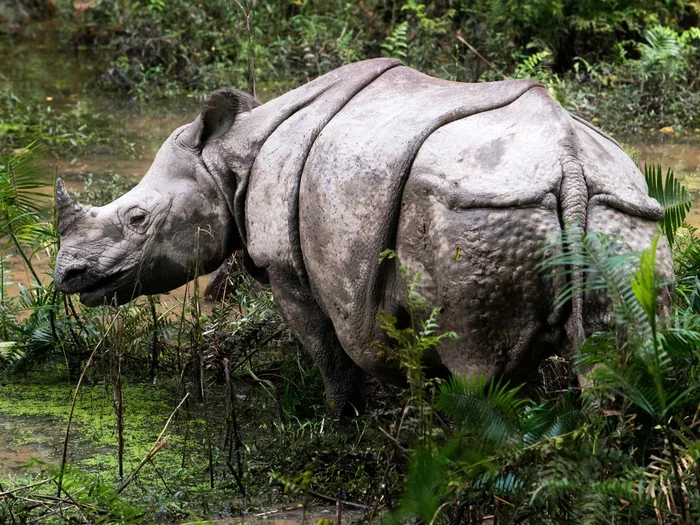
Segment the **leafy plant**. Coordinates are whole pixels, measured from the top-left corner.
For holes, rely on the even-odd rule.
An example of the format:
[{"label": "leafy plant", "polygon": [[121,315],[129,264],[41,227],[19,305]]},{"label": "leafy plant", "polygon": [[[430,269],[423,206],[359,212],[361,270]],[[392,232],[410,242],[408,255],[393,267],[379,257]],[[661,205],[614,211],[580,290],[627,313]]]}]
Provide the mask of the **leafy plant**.
[{"label": "leafy plant", "polygon": [[385,41],[381,46],[384,53],[388,56],[396,58],[404,59],[407,57],[408,41],[407,35],[408,29],[408,22],[404,21],[396,26],[390,35],[386,37]]},{"label": "leafy plant", "polygon": [[385,250],[380,257],[380,264],[387,260],[397,260],[407,302],[408,326],[401,328],[396,317],[386,312],[379,313],[380,327],[393,342],[393,347],[379,345],[389,358],[395,356],[400,367],[405,370],[411,394],[410,401],[414,402],[419,413],[418,417],[420,429],[419,436],[426,440],[430,425],[426,417],[424,392],[427,385],[425,377],[423,359],[425,353],[436,347],[445,339],[456,339],[457,335],[453,332],[438,333],[439,327],[438,320],[439,308],[431,308],[429,314],[421,321],[418,317],[428,309],[428,302],[419,292],[422,277],[418,274],[409,277],[408,268],[404,265],[399,263],[395,251]]},{"label": "leafy plant", "polygon": [[673,245],[675,235],[679,227],[683,224],[684,220],[692,205],[692,198],[687,190],[675,177],[673,172],[669,167],[664,180],[661,165],[651,166],[644,164],[644,175],[648,188],[649,195],[657,200],[664,209],[664,216],[661,222],[661,227],[670,245]]},{"label": "leafy plant", "polygon": [[641,70],[647,79],[659,67],[663,68],[671,66],[683,69],[688,68],[687,55],[693,51],[693,40],[700,40],[700,28],[694,27],[680,34],[670,27],[658,25],[645,30],[645,42],[638,45]]}]

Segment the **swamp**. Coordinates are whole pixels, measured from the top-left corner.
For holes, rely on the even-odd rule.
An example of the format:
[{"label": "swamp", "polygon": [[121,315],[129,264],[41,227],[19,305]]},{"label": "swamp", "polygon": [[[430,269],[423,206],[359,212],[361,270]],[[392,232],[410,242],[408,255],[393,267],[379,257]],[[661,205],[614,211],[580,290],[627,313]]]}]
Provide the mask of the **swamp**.
[{"label": "swamp", "polygon": [[[249,522],[483,524],[700,523],[700,134],[700,1],[694,0],[155,0],[0,0],[0,523],[238,523]],[[54,188],[60,176],[73,197],[96,207],[113,201],[138,183],[169,133],[196,118],[208,93],[225,85],[252,92],[263,104],[340,66],[375,57],[393,57],[428,75],[461,83],[530,78],[541,83],[564,109],[588,120],[617,140],[645,176],[649,193],[666,211],[651,249],[627,252],[616,238],[563,230],[561,242],[569,259],[545,259],[543,269],[572,265],[585,271],[587,287],[604,292],[611,309],[608,330],[587,335],[574,356],[550,356],[539,364],[537,389],[482,377],[431,378],[420,360],[449,337],[421,294],[421,275],[403,275],[412,323],[404,327],[388,314],[380,318],[406,382],[398,386],[367,376],[365,407],[341,419],[327,406],[321,374],[285,323],[268,288],[249,277],[241,256],[231,256],[224,280],[209,288],[212,275],[193,274],[191,282],[166,294],[142,296],[125,305],[89,308],[54,287],[53,270],[60,245]],[[674,283],[663,282],[656,271],[656,245],[663,236],[673,251]],[[673,304],[663,314],[655,308],[663,288],[674,287]],[[565,288],[561,302],[587,289]],[[579,381],[577,374],[586,368],[589,380]],[[428,321],[412,321],[427,309]]]}]

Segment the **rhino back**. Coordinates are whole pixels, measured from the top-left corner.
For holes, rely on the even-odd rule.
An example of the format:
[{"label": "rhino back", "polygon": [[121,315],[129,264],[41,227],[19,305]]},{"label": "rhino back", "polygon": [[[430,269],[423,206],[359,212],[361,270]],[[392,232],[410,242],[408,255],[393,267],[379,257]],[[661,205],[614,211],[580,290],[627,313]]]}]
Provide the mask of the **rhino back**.
[{"label": "rhino back", "polygon": [[[372,342],[383,337],[377,326],[377,314],[382,310],[393,312],[396,282],[395,275],[379,267],[379,255],[385,248],[395,248],[404,187],[412,175],[412,165],[427,140],[440,129],[460,120],[508,106],[538,84],[520,81],[485,84],[459,84],[433,79],[408,68],[396,68],[387,72],[355,96],[321,132],[309,155],[301,180],[299,199],[299,216],[301,247],[304,261],[314,295],[331,319],[341,343],[353,360],[366,370],[381,374],[383,365],[377,361]],[[434,167],[436,171],[447,173],[455,168],[441,156]]]},{"label": "rhino back", "polygon": [[[569,115],[536,83],[521,81],[475,84],[452,83],[427,77],[394,61],[374,60],[340,69],[253,111],[236,135],[253,137],[250,158],[249,176],[238,175],[236,210],[245,209],[248,249],[255,263],[268,269],[273,284],[307,304],[314,303],[330,321],[346,353],[364,370],[380,375],[393,376],[396,366],[377,357],[375,342],[384,338],[376,319],[382,309],[400,317],[407,302],[394,263],[378,264],[381,251],[393,247],[411,272],[424,275],[423,294],[442,311],[441,328],[458,332],[460,340],[444,344],[433,359],[453,373],[490,375],[533,370],[525,364],[567,345],[565,325],[569,310],[555,308],[554,299],[563,279],[546,279],[537,270],[537,255],[544,244],[558,234],[567,220],[587,225],[587,215],[611,208],[624,215],[625,235],[637,235],[640,246],[647,245],[659,215],[659,205],[647,197],[642,175],[615,142]],[[641,231],[636,217],[646,221]]]}]

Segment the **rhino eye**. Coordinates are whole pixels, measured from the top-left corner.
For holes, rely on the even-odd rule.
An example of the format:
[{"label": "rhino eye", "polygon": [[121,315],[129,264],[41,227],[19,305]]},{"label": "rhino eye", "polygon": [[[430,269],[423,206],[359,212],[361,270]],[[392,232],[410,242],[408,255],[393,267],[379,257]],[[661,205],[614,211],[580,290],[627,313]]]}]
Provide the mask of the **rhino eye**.
[{"label": "rhino eye", "polygon": [[137,227],[142,226],[145,222],[147,217],[145,213],[141,212],[136,213],[130,217],[129,221],[129,225],[132,227]]}]

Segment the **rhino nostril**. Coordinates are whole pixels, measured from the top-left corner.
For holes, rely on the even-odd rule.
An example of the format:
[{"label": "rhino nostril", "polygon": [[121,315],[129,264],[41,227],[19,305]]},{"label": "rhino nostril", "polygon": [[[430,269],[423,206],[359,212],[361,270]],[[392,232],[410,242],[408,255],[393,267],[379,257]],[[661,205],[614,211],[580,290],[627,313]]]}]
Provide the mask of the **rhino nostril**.
[{"label": "rhino nostril", "polygon": [[79,277],[84,274],[87,268],[87,265],[77,265],[69,268],[64,272],[63,279],[65,281],[70,281],[75,279]]}]

